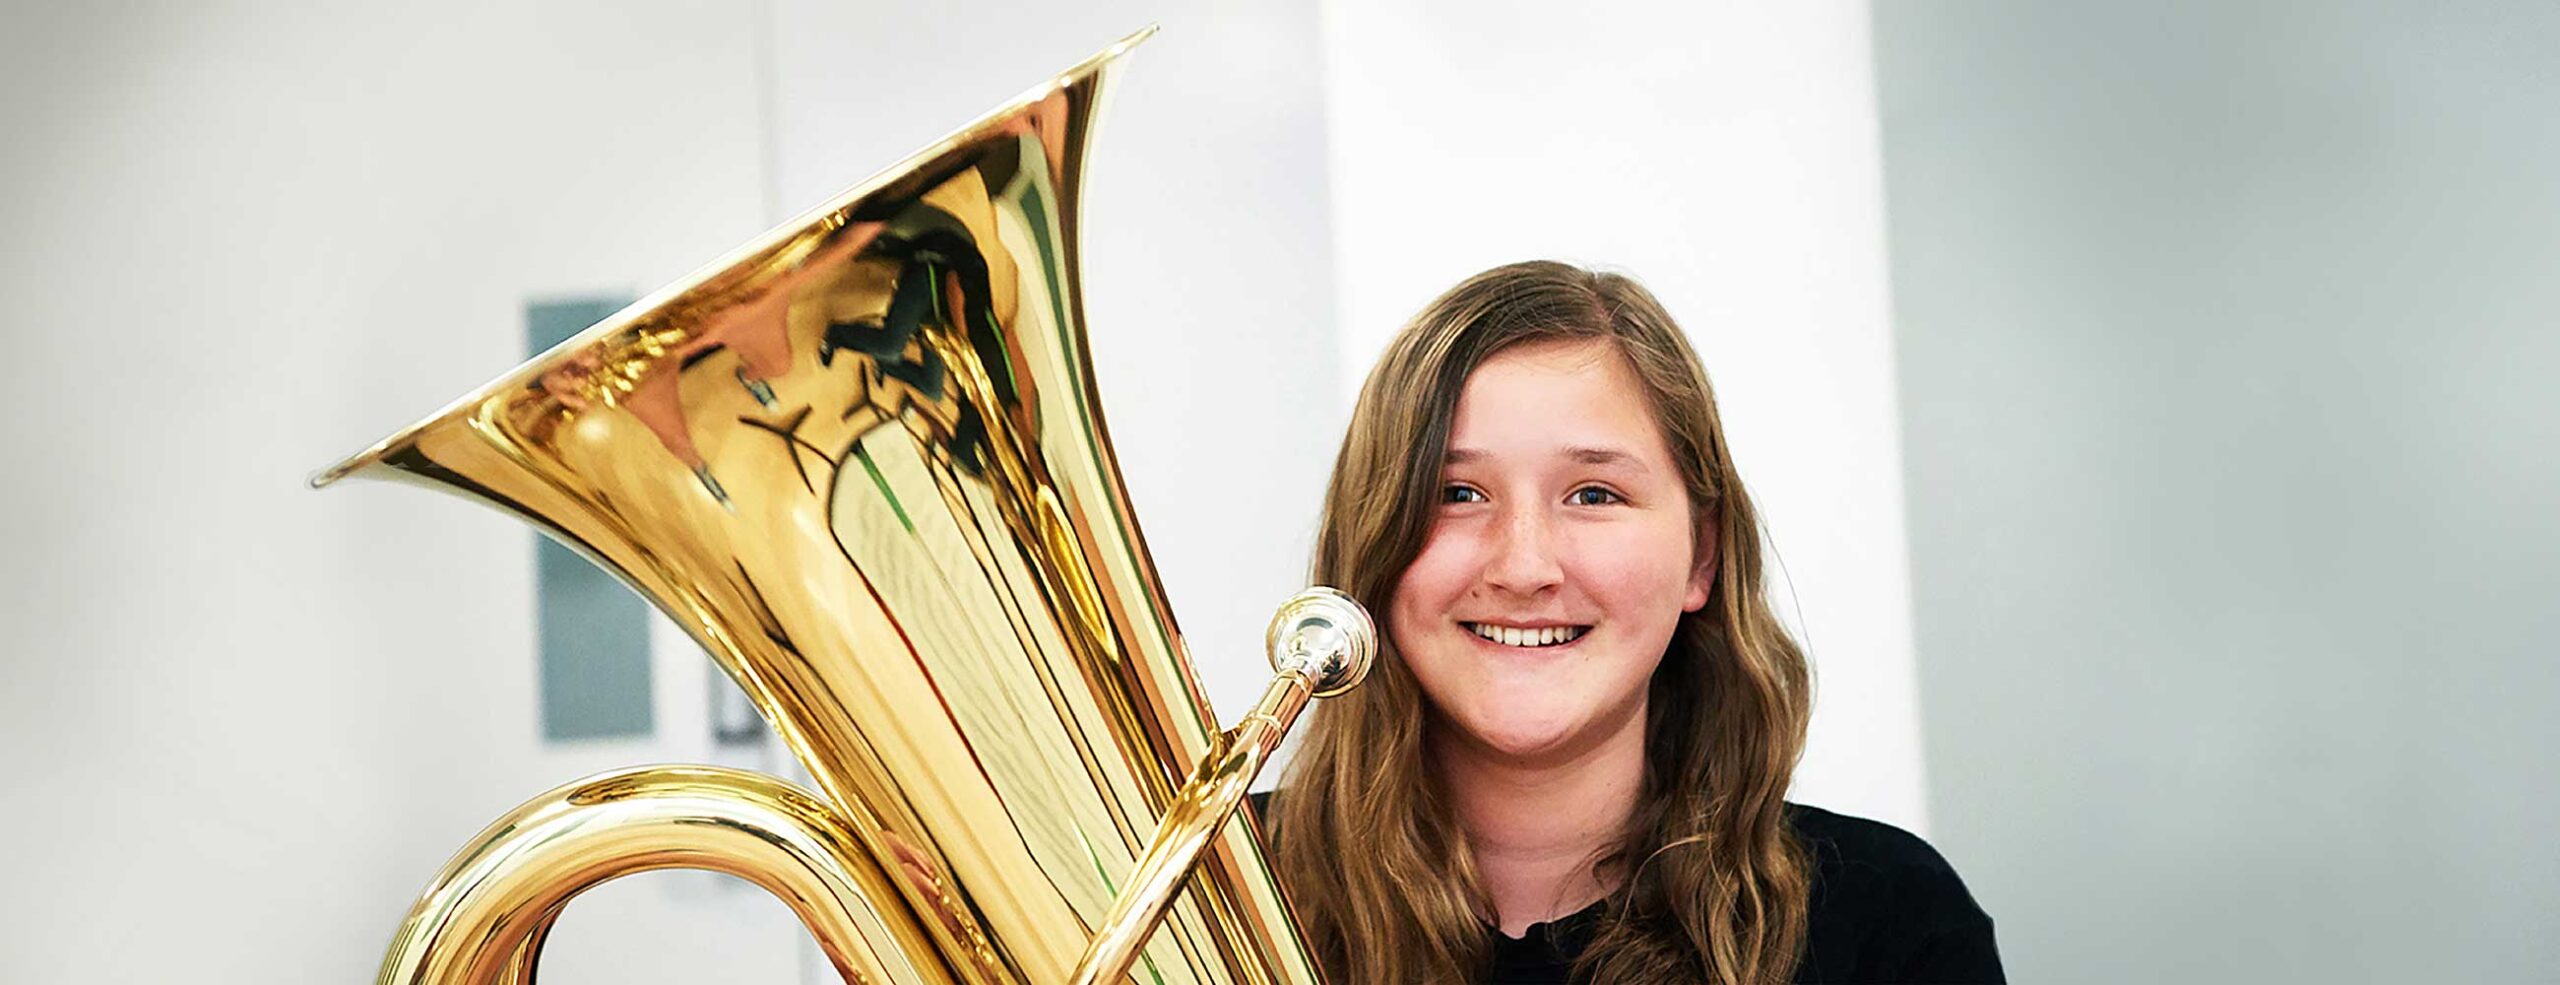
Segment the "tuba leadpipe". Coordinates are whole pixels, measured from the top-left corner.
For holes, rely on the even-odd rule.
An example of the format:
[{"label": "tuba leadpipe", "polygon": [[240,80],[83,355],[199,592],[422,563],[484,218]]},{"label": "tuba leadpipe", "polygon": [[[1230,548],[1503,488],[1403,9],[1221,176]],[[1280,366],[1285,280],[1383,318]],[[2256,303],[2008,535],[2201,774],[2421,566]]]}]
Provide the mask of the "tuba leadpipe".
[{"label": "tuba leadpipe", "polygon": [[1177,982],[1313,982],[1320,978],[1240,799],[1307,701],[1356,685],[1373,655],[1376,631],[1356,602],[1320,587],[1282,605],[1268,633],[1273,683],[1239,726],[1221,731],[1194,674],[1136,523],[1105,429],[1086,343],[1078,275],[1079,186],[1097,110],[1131,49],[1153,29],[1129,37],[833,199],[590,328],[427,418],[313,477],[315,487],[352,475],[412,480],[512,512],[614,574],[681,625],[744,690],[815,783],[808,791],[760,774],[703,766],[637,767],[579,781],[529,801],[482,831],[432,882],[395,935],[380,982],[529,983],[552,919],[584,888],[632,872],[680,866],[730,872],[773,892],[796,912],[847,981],[922,983]]}]

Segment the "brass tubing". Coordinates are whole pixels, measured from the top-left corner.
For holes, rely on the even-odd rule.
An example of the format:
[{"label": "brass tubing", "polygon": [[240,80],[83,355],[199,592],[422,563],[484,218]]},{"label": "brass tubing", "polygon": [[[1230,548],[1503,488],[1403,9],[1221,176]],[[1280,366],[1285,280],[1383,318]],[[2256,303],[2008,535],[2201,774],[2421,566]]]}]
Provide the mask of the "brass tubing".
[{"label": "brass tubing", "polygon": [[531,981],[541,939],[568,900],[592,886],[629,873],[669,868],[702,868],[743,877],[774,893],[802,919],[847,982],[949,983],[929,940],[903,908],[883,910],[874,903],[898,898],[887,877],[861,849],[853,831],[818,799],[778,779],[743,771],[700,765],[619,770],[566,785],[528,802],[489,827],[449,863],[402,923],[377,979],[378,985],[493,985]]},{"label": "brass tubing", "polygon": [[1236,727],[1225,732],[1177,797],[1070,978],[1072,985],[1095,985],[1123,980],[1167,908],[1171,905],[1201,852],[1246,798],[1251,783],[1316,691],[1308,672],[1290,667],[1276,674],[1254,707]]}]

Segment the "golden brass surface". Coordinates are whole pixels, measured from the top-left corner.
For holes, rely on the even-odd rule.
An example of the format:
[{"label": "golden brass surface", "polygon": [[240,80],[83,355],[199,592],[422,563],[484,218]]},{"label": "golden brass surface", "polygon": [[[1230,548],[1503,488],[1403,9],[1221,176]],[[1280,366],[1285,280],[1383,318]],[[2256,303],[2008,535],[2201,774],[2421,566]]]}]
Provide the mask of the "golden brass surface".
[{"label": "golden brass surface", "polygon": [[1375,629],[1363,607],[1338,591],[1317,586],[1292,598],[1276,613],[1267,633],[1267,648],[1276,675],[1241,723],[1221,736],[1167,812],[1156,839],[1143,856],[1069,981],[1076,985],[1121,981],[1200,853],[1248,794],[1249,786],[1311,698],[1338,694],[1360,683],[1374,658]]},{"label": "golden brass surface", "polygon": [[1288,603],[1272,627],[1273,686],[1243,725],[1221,732],[1203,696],[1130,509],[1103,422],[1086,346],[1077,271],[1078,188],[1097,109],[1129,50],[1153,29],[1123,41],[716,263],[657,292],[417,424],[314,477],[315,486],[353,475],[406,479],[465,494],[520,516],[624,580],[683,626],[747,692],[818,787],[710,767],[650,767],[580,781],[527,803],[474,840],[430,887],[399,931],[380,982],[529,982],[549,923],[580,889],[627,872],[675,866],[725,870],[766,887],[799,913],[848,982],[1311,982],[1318,978],[1238,800],[1308,698],[1349,686],[1365,671],[1375,629],[1349,600],[1317,590]]},{"label": "golden brass surface", "polygon": [[[756,883],[780,898],[800,916],[848,982],[950,982],[942,967],[905,961],[910,943],[926,940],[905,907],[894,905],[897,890],[838,814],[817,797],[770,776],[710,766],[661,766],[613,772],[574,782],[524,804],[483,831],[447,867],[395,936],[382,979],[401,982],[530,981],[542,933],[570,898],[599,882],[635,872],[683,866],[728,872]],[[522,940],[517,948],[469,951],[435,946],[440,940]]]}]

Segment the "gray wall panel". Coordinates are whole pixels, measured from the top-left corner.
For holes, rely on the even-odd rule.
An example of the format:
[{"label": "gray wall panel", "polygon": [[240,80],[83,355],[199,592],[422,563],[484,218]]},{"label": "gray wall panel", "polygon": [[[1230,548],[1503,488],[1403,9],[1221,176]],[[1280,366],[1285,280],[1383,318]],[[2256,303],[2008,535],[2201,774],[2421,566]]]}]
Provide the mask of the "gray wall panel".
[{"label": "gray wall panel", "polygon": [[2560,575],[2560,112],[2560,8],[2549,4],[1979,3],[1874,4],[1920,663],[1934,833],[1997,918],[2014,977],[2036,981],[2559,981],[2560,715]]}]

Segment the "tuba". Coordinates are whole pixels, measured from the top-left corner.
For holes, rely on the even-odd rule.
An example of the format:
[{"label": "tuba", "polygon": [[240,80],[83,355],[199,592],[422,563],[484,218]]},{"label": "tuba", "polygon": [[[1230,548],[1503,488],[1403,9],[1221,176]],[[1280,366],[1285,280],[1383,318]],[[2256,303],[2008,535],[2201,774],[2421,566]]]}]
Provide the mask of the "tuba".
[{"label": "tuba", "polygon": [[1357,684],[1373,655],[1375,629],[1356,602],[1318,587],[1282,604],[1267,635],[1275,677],[1243,723],[1221,731],[1196,680],[1128,504],[1104,426],[1086,345],[1077,274],[1078,184],[1097,111],[1127,52],[1153,29],[1129,37],[914,155],[312,479],[317,487],[354,474],[422,482],[511,511],[617,576],[683,626],[748,695],[810,777],[814,790],[752,772],[698,765],[630,768],[566,784],[502,816],[448,863],[397,929],[380,983],[529,983],[549,925],[579,891],[626,873],[679,866],[727,872],[770,890],[797,914],[848,983],[1312,982],[1320,978],[1239,801],[1304,705]]}]

